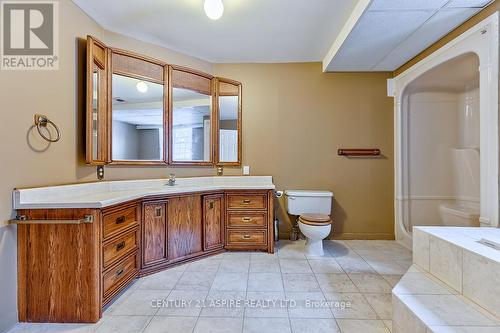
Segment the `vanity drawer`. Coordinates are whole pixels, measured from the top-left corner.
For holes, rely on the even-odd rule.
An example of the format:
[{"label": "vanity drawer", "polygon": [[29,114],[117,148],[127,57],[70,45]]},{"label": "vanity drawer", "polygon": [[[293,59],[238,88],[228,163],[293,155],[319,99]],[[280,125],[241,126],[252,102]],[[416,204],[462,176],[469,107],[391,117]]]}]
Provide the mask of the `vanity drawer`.
[{"label": "vanity drawer", "polygon": [[137,249],[139,245],[139,238],[138,227],[132,231],[122,235],[106,244],[103,247],[103,264],[104,268],[108,267],[122,258],[128,253],[135,249]]},{"label": "vanity drawer", "polygon": [[249,227],[266,228],[267,224],[267,212],[263,211],[262,212],[256,211],[228,211],[227,226],[230,227]]},{"label": "vanity drawer", "polygon": [[103,216],[103,238],[107,238],[111,236],[120,232],[133,224],[137,224],[138,218],[138,206],[130,206],[114,212],[107,214]]},{"label": "vanity drawer", "polygon": [[228,206],[226,207],[229,209],[267,209],[267,194],[228,194],[227,197]]},{"label": "vanity drawer", "polygon": [[139,269],[138,251],[137,251],[131,255],[117,265],[113,267],[103,274],[103,294],[104,298],[107,298],[115,292],[125,282],[137,276]]},{"label": "vanity drawer", "polygon": [[267,245],[267,230],[233,230],[229,229],[227,232],[227,245],[232,246],[240,246],[244,245],[255,246],[263,246]]}]

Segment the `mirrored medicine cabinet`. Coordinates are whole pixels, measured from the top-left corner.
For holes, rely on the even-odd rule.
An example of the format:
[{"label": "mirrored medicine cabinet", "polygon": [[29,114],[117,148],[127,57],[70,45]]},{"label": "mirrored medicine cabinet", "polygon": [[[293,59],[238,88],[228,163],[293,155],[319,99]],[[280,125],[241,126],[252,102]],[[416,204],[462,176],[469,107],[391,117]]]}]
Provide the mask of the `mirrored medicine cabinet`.
[{"label": "mirrored medicine cabinet", "polygon": [[214,77],[209,74],[188,68],[168,64],[152,58],[123,50],[110,48],[90,35],[87,40],[86,162],[91,165],[115,164],[120,165],[136,165],[237,166],[241,165],[241,132],[242,126],[241,83],[230,79]]}]

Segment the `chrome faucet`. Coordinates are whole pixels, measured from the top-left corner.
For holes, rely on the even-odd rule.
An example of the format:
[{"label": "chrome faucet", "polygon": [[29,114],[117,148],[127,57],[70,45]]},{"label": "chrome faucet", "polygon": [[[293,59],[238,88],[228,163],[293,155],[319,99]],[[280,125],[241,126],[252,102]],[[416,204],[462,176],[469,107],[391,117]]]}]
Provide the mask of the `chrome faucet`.
[{"label": "chrome faucet", "polygon": [[166,185],[170,186],[174,186],[176,182],[176,178],[175,174],[171,173],[170,175],[169,173],[168,184]]}]

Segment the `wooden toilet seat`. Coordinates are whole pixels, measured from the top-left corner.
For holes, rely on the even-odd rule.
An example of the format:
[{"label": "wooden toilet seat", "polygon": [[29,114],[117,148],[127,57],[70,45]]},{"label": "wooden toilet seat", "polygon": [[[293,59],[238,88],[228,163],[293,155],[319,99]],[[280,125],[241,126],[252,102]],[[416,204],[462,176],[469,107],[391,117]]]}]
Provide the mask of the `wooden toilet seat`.
[{"label": "wooden toilet seat", "polygon": [[308,225],[317,226],[324,226],[332,223],[330,216],[322,214],[303,214],[299,216],[299,221],[304,224]]}]

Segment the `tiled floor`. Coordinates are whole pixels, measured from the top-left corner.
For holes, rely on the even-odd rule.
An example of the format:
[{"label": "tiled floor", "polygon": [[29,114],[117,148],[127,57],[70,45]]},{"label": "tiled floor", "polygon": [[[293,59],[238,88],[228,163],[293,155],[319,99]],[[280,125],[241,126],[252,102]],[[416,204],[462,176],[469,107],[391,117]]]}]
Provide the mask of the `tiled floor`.
[{"label": "tiled floor", "polygon": [[174,332],[217,333],[254,332],[258,333],[273,332],[315,333],[332,332],[355,333],[390,332],[392,320],[391,289],[411,265],[411,252],[392,241],[325,241],[326,257],[307,257],[303,252],[304,241],[292,242],[283,240],[277,243],[277,252],[272,255],[261,253],[226,253],[170,269],[138,280],[106,310],[101,321],[93,325],[57,324],[19,324],[9,333],[30,332],[66,332],[131,333],[140,332],[153,333]]}]

